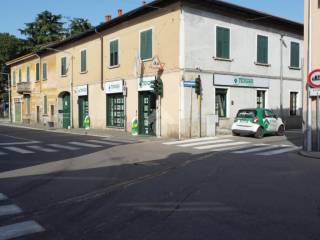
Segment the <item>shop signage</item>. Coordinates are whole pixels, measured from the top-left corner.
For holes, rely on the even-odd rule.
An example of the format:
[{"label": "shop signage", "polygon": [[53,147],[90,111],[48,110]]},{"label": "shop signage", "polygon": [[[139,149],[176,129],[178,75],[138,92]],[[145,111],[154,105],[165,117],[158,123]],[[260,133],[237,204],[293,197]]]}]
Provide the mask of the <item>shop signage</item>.
[{"label": "shop signage", "polygon": [[184,82],[183,80],[183,85],[184,87],[193,88],[196,86],[196,81],[194,80],[185,80]]},{"label": "shop signage", "polygon": [[270,85],[269,80],[270,79],[251,77],[239,76],[227,75],[215,74],[214,77],[214,85],[229,86],[240,87],[259,88],[269,88]]},{"label": "shop signage", "polygon": [[107,81],[105,84],[105,91],[107,94],[122,93],[123,91],[123,80],[119,80],[115,81]]},{"label": "shop signage", "polygon": [[77,96],[87,96],[88,94],[88,85],[81,85],[83,86],[78,86],[76,92],[77,90]]},{"label": "shop signage", "polygon": [[313,88],[320,88],[320,69],[317,69],[309,73],[308,77],[308,81],[307,81],[309,86]]},{"label": "shop signage", "polygon": [[150,77],[138,78],[138,91],[153,91],[152,84],[154,80],[155,82],[155,76]]}]

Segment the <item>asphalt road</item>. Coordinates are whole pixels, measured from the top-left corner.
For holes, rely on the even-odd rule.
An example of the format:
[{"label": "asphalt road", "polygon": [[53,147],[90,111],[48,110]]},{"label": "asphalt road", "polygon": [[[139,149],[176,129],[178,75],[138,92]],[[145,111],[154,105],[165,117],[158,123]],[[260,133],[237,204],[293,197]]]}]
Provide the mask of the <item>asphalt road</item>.
[{"label": "asphalt road", "polygon": [[[289,138],[269,137],[259,141],[251,138],[231,138],[227,137],[203,140],[210,146],[214,143],[225,150],[196,149],[197,146],[207,146],[196,142],[187,142],[190,146],[185,147],[165,140],[134,142],[111,138],[106,139],[5,127],[0,127],[0,196],[0,239],[34,239],[39,240],[52,239],[109,239],[181,239],[185,240],[204,239],[226,240],[275,239],[283,240],[320,239],[320,160],[304,158],[296,154],[301,142],[301,135],[297,133],[289,133]],[[241,142],[245,142],[247,148],[231,149],[229,147],[239,147]],[[261,151],[250,150],[261,147]],[[77,147],[72,151],[70,147]]]}]

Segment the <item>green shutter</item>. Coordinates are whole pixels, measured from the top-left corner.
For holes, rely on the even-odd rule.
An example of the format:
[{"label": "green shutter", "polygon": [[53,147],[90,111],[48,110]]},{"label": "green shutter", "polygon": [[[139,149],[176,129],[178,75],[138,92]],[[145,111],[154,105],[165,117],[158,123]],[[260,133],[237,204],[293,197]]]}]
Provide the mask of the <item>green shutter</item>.
[{"label": "green shutter", "polygon": [[81,72],[86,72],[87,70],[87,64],[86,60],[87,60],[86,54],[86,50],[82,50],[84,51],[81,51]]},{"label": "green shutter", "polygon": [[66,65],[66,57],[62,57],[64,58],[61,58],[61,75],[63,76],[67,74]]},{"label": "green shutter", "polygon": [[226,28],[218,27],[217,26],[216,33],[216,57],[219,58],[229,59],[230,57],[230,30]]},{"label": "green shutter", "polygon": [[299,68],[300,66],[300,47],[299,43],[293,42],[291,42],[291,55],[290,66],[292,67]]},{"label": "green shutter", "polygon": [[47,114],[47,96],[44,96],[44,114]]},{"label": "green shutter", "polygon": [[268,64],[268,37],[264,36],[258,35],[257,40],[257,62],[260,63],[264,64]]},{"label": "green shutter", "polygon": [[13,83],[12,83],[14,87],[16,84],[16,71],[13,71]]},{"label": "green shutter", "polygon": [[118,59],[118,40],[116,40],[111,42],[110,43],[110,66],[115,66],[119,64]]},{"label": "green shutter", "polygon": [[19,70],[19,83],[21,83],[22,79],[22,73],[20,68]]},{"label": "green shutter", "polygon": [[47,65],[45,62],[43,65],[43,70],[42,68],[43,74],[43,80],[47,80]]},{"label": "green shutter", "polygon": [[26,106],[27,114],[30,114],[30,97],[26,97],[25,100],[26,98]]},{"label": "green shutter", "polygon": [[152,30],[146,30],[148,31],[141,32],[140,37],[140,55],[142,60],[151,59],[152,57]]},{"label": "green shutter", "polygon": [[40,79],[40,65],[38,62],[36,65],[36,81],[39,81]]},{"label": "green shutter", "polygon": [[28,83],[30,80],[30,67],[28,66],[26,70],[26,78],[28,79],[26,79]]}]

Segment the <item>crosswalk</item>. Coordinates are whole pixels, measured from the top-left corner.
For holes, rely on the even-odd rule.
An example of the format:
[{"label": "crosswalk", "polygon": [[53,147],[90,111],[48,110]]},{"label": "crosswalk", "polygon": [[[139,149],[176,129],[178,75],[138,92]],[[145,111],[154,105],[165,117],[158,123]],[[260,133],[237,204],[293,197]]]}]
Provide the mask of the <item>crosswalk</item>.
[{"label": "crosswalk", "polygon": [[243,140],[243,141],[237,138],[229,137],[208,137],[204,138],[191,139],[178,141],[163,142],[162,144],[169,146],[173,146],[178,147],[184,149],[192,149],[201,151],[212,152],[227,152],[233,154],[251,154],[259,156],[266,156],[279,155],[291,152],[300,150],[302,148],[297,146],[291,145],[277,145],[273,144],[261,143],[256,144],[252,142]]},{"label": "crosswalk", "polygon": [[134,143],[131,141],[121,140],[105,138],[98,139],[100,140],[93,139],[81,141],[71,141],[64,143],[45,143],[41,144],[40,142],[35,143],[31,142],[23,145],[0,145],[0,158],[7,155],[11,153],[20,154],[33,154],[41,152],[44,153],[54,153],[62,151],[74,151],[84,149],[97,149],[101,148],[102,149],[106,147],[112,147],[127,144]]},{"label": "crosswalk", "polygon": [[[18,221],[14,218],[23,214],[23,210],[18,206],[14,204],[8,204],[9,200],[7,196],[2,193],[0,193],[0,240],[7,240],[14,239],[19,237],[23,237],[38,233],[44,232],[45,230],[40,224],[33,220],[29,220],[16,222],[13,222],[9,220],[10,224],[8,224],[8,218],[12,217],[14,221]],[[1,220],[4,220],[2,219],[6,219],[7,225],[1,225]]]}]

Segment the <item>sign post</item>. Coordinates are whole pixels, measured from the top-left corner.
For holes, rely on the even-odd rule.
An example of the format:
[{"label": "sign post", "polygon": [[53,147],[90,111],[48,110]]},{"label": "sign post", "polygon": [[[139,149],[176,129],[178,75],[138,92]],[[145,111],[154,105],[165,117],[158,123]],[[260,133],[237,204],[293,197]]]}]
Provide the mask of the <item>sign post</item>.
[{"label": "sign post", "polygon": [[[320,93],[320,69],[316,69],[309,73],[307,81],[308,86],[308,92],[309,98],[314,97],[316,97],[316,119],[317,137],[317,150],[319,153],[320,149],[320,113],[319,115],[320,109],[320,97],[319,99]],[[309,129],[307,130],[311,131],[311,126],[308,126]],[[307,107],[311,108],[311,104]],[[308,110],[311,111],[311,109]]]}]

